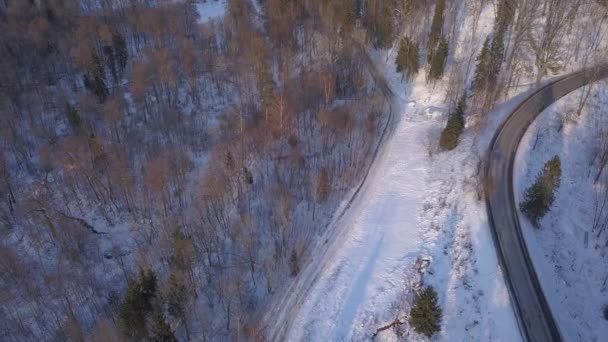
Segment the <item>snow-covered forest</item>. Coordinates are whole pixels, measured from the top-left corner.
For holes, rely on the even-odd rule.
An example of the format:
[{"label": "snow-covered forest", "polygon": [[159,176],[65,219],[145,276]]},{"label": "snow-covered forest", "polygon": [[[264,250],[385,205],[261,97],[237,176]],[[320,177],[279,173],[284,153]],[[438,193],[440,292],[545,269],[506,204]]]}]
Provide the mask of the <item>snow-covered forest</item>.
[{"label": "snow-covered forest", "polygon": [[[255,327],[255,317],[274,290],[296,274],[315,236],[323,231],[338,200],[357,182],[386,122],[386,101],[367,71],[361,49],[350,37],[356,11],[336,12],[338,3],[265,1],[262,5],[247,1],[214,2],[116,1],[2,1],[0,8],[2,49],[1,190],[2,339],[59,340],[88,338],[121,332],[133,338],[150,335],[153,327],[146,328],[146,317],[156,312],[185,338],[216,339],[245,333]],[[144,279],[140,272],[153,272],[155,301],[132,298]],[[211,7],[225,13],[202,20]]]},{"label": "snow-covered forest", "polygon": [[[601,62],[607,53],[608,3],[598,0],[17,0],[0,0],[0,341],[221,340],[268,340],[268,315],[316,255],[338,211],[356,194],[378,151],[390,141],[409,137],[403,148],[416,148],[416,157],[403,160],[423,163],[428,170],[417,179],[404,175],[426,197],[410,205],[417,223],[404,238],[423,236],[414,251],[417,264],[429,262],[419,273],[420,279],[395,279],[411,285],[420,280],[439,289],[438,304],[444,308],[443,339],[492,338],[495,326],[483,312],[495,312],[484,284],[503,283],[494,261],[476,263],[485,255],[495,255],[487,234],[478,240],[475,234],[486,228],[480,171],[486,146],[505,113],[500,104],[551,77]],[[411,303],[413,288],[400,288],[407,300],[374,309],[379,317],[350,339],[369,338],[387,317],[394,317],[398,330],[408,325],[401,315]],[[601,164],[597,179],[608,159],[605,146],[593,151]],[[586,110],[590,91],[584,90],[577,103],[579,115]],[[401,123],[424,118],[426,123],[401,131]],[[456,291],[454,283],[467,283]],[[606,241],[604,229],[597,235]]]}]

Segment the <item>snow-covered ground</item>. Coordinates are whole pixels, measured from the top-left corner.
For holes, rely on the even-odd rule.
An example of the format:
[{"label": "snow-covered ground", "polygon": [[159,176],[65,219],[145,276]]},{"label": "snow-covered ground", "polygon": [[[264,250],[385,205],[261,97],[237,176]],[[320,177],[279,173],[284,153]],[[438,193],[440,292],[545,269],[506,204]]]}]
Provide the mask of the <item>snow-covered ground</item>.
[{"label": "snow-covered ground", "polygon": [[[544,291],[563,335],[569,341],[603,341],[608,335],[608,322],[603,318],[602,309],[608,302],[608,294],[606,286],[608,260],[602,248],[596,249],[597,238],[591,231],[594,217],[595,199],[602,187],[593,185],[598,168],[592,157],[597,142],[595,133],[602,127],[607,127],[608,121],[605,112],[608,101],[608,81],[597,82],[592,91],[589,102],[577,119],[575,112],[582,90],[577,90],[566,96],[543,112],[527,131],[517,153],[514,178],[517,202],[521,201],[526,188],[534,182],[536,176],[546,162],[555,155],[560,156],[562,171],[561,183],[552,209],[541,222],[541,229],[536,229],[520,214],[523,233]],[[576,120],[563,120],[567,116]]]},{"label": "snow-covered ground", "polygon": [[[384,66],[384,73],[397,94],[396,105],[397,122],[393,133],[379,155],[359,196],[337,224],[347,225],[346,234],[339,243],[332,246],[335,250],[291,325],[287,336],[290,341],[317,341],[368,340],[378,328],[398,318],[406,317],[412,303],[413,289],[421,282],[434,286],[439,295],[439,302],[443,310],[442,332],[437,336],[440,340],[461,341],[517,341],[521,339],[493,245],[484,203],[477,196],[475,179],[480,165],[479,151],[484,151],[495,129],[506,113],[515,106],[520,97],[501,106],[491,115],[488,124],[477,140],[473,139],[473,132],[466,132],[460,145],[455,151],[429,156],[428,147],[437,137],[447,115],[446,93],[447,84],[440,82],[433,86],[426,83],[423,70],[411,83],[401,82],[401,77],[394,72],[394,54],[376,52],[375,60]],[[380,340],[422,339],[404,324],[398,329],[385,330],[376,337]],[[493,7],[488,4],[482,14],[477,35],[483,38],[492,29]],[[466,33],[459,40],[464,43]]]},{"label": "snow-covered ground", "polygon": [[395,303],[395,299],[402,293],[413,270],[411,266],[420,253],[421,240],[418,234],[417,210],[425,194],[422,180],[427,177],[428,161],[422,145],[422,133],[433,124],[412,112],[399,111],[401,119],[392,138],[376,161],[362,190],[361,194],[338,224],[349,226],[348,233],[331,262],[309,295],[292,326],[288,340],[330,340],[334,341],[349,340],[361,340],[371,335],[379,323],[390,319],[394,313],[390,308]]},{"label": "snow-covered ground", "polygon": [[199,15],[199,23],[205,23],[222,18],[226,12],[227,4],[227,0],[199,0],[196,4],[197,11]]}]

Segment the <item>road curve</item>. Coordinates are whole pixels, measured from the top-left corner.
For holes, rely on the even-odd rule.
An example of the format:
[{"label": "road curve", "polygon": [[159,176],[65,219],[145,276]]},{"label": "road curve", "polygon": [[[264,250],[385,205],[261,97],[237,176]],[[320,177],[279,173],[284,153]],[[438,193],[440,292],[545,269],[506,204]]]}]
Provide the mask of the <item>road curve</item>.
[{"label": "road curve", "polygon": [[561,341],[562,337],[546,300],[525,243],[518,217],[513,188],[513,174],[515,155],[520,142],[528,127],[543,110],[565,95],[585,85],[608,76],[608,64],[577,72],[556,79],[543,86],[524,99],[508,117],[497,131],[489,147],[485,175],[487,210],[495,245],[514,307],[522,337],[528,341],[540,342],[545,341]]}]

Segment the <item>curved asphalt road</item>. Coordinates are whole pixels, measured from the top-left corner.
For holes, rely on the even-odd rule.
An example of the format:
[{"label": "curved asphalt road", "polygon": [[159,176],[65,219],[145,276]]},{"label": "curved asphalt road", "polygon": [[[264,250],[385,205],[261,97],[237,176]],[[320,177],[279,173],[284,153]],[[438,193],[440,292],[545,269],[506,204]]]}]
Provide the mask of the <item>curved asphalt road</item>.
[{"label": "curved asphalt road", "polygon": [[515,309],[520,329],[524,339],[535,342],[563,340],[546,300],[529,256],[518,219],[513,187],[513,172],[515,155],[519,144],[528,127],[541,112],[551,104],[572,91],[587,84],[608,76],[608,64],[587,69],[553,80],[530,95],[512,112],[495,134],[489,149],[485,176],[487,188],[486,195],[487,210],[498,255]]}]

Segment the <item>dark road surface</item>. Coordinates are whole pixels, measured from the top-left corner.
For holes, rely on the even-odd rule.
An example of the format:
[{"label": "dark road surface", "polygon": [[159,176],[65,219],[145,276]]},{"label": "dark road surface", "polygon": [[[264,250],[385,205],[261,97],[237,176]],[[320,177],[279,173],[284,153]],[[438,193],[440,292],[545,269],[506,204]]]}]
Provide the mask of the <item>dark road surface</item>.
[{"label": "dark road surface", "polygon": [[541,112],[551,104],[570,92],[587,84],[608,76],[608,65],[588,69],[559,78],[543,86],[526,98],[508,117],[496,133],[489,148],[486,172],[486,200],[489,219],[498,255],[512,300],[520,329],[524,340],[537,342],[548,341],[561,341],[562,337],[545,298],[521,232],[514,195],[513,182],[513,171],[516,152],[519,144],[528,127]]}]

